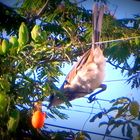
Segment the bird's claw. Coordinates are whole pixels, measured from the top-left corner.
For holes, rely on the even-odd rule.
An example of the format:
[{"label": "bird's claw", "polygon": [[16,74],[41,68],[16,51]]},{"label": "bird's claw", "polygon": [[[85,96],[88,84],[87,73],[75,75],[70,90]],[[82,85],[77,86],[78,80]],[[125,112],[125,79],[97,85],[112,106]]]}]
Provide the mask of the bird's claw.
[{"label": "bird's claw", "polygon": [[93,97],[91,96],[89,97],[87,102],[90,103],[91,103],[97,98],[95,97],[91,98]]}]

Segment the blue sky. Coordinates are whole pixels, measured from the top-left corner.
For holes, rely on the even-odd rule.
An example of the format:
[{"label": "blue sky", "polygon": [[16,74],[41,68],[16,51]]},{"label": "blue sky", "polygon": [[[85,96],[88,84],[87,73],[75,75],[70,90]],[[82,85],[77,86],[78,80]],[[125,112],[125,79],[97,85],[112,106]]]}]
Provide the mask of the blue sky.
[{"label": "blue sky", "polygon": [[[108,64],[107,63],[106,70],[106,77],[103,83],[107,84],[107,90],[97,95],[97,98],[105,100],[110,100],[124,96],[131,98],[133,98],[133,97],[138,101],[140,101],[140,97],[137,89],[133,89],[133,91],[128,84],[123,81],[106,82],[106,81],[122,79],[125,79],[126,77],[124,78],[119,70],[114,69],[113,67]],[[96,113],[100,111],[99,106],[96,102],[94,103],[87,103],[88,100],[84,98],[79,98],[81,99],[77,99],[71,102],[74,106],[69,110],[62,111],[70,116],[68,120],[62,120],[58,118],[56,120],[52,119],[46,119],[46,123],[50,123],[52,124],[64,126],[73,128],[80,129],[81,130],[85,122],[89,116],[89,113],[85,113],[87,112],[91,112],[91,107],[93,106],[99,109],[93,109],[92,113]],[[103,120],[98,120],[94,123],[89,123],[89,119],[87,122],[84,128],[84,130],[89,131],[101,133],[103,134],[105,131],[105,127],[103,127],[99,128],[98,125],[101,121],[105,121],[107,119],[105,118],[101,119]],[[112,105],[109,102],[105,101],[100,101],[99,99],[99,103],[100,103],[102,108],[107,109]],[[113,136],[124,137],[121,135],[121,131],[117,130],[118,131],[114,131]],[[67,74],[68,71],[70,71],[71,66],[67,66],[62,70]],[[103,138],[102,137],[98,135],[91,135],[91,137],[93,137],[99,140]],[[60,84],[61,86],[61,84],[65,78],[66,77],[61,77]],[[53,127],[48,127],[60,131],[61,129],[56,128],[56,129]],[[79,107],[74,105],[81,105],[86,107]],[[115,138],[111,138],[111,140],[115,140]],[[91,118],[94,114],[93,114],[89,117]]]},{"label": "blue sky", "polygon": [[[140,15],[140,2],[132,0],[108,0],[109,11],[110,10],[113,14],[115,10],[116,11],[115,14],[116,17],[119,18],[126,18],[130,17],[129,18],[133,17],[133,14],[139,13]],[[81,5],[88,9],[92,9],[92,4],[94,0],[86,0],[85,2],[81,3]]]}]

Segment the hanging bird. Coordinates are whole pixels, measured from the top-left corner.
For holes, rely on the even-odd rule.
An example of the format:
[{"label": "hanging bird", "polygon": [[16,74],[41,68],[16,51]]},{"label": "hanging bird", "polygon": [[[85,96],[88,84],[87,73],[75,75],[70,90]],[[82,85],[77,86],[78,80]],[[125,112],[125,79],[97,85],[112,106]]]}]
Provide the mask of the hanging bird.
[{"label": "hanging bird", "polygon": [[[100,88],[102,89],[98,91],[97,92],[92,94],[89,98],[88,97],[90,103],[91,102],[94,100],[95,95],[105,90],[106,89],[106,85],[102,84],[105,74],[104,70],[105,66],[105,58],[99,44],[95,43],[98,42],[99,42],[99,40],[101,32],[102,22],[103,16],[105,9],[105,5],[101,5],[95,4],[93,11],[93,27],[92,44],[91,48],[86,52],[82,55],[78,62],[76,63],[72,69],[68,74],[63,84],[60,89],[68,101],[74,100],[74,99],[82,97],[88,94],[91,94],[95,89]],[[49,107],[54,106],[56,106],[64,102],[64,101],[55,95],[52,95],[50,98],[50,102]]]}]

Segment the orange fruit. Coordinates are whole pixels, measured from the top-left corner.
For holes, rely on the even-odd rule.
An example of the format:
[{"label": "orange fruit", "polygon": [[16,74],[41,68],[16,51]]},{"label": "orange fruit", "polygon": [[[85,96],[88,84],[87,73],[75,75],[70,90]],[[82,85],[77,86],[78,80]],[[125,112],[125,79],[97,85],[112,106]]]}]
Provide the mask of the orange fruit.
[{"label": "orange fruit", "polygon": [[35,128],[38,128],[39,129],[43,127],[46,115],[46,114],[40,111],[35,111],[33,114],[31,122],[32,122],[32,126]]}]

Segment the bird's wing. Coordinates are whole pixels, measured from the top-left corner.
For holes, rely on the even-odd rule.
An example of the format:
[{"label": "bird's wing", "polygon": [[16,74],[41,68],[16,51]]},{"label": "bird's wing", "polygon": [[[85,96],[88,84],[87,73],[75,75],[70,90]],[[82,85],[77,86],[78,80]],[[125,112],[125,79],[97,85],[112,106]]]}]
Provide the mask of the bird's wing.
[{"label": "bird's wing", "polygon": [[68,74],[65,80],[67,83],[71,83],[71,82],[76,75],[78,70],[82,69],[82,67],[86,64],[91,63],[89,62],[93,62],[94,58],[94,42],[95,42],[99,41],[100,33],[101,32],[102,20],[104,12],[104,6],[99,7],[98,4],[95,4],[93,11],[94,11],[94,16],[92,18],[94,19],[92,20],[94,25],[93,34],[92,46],[91,49],[90,49],[83,54],[79,60],[74,66],[70,72]]},{"label": "bird's wing", "polygon": [[78,70],[80,70],[87,61],[88,58],[90,54],[90,49],[84,53],[79,60],[73,67],[69,73],[68,74],[65,80],[68,82],[66,83],[71,83],[71,82],[76,75]]}]

